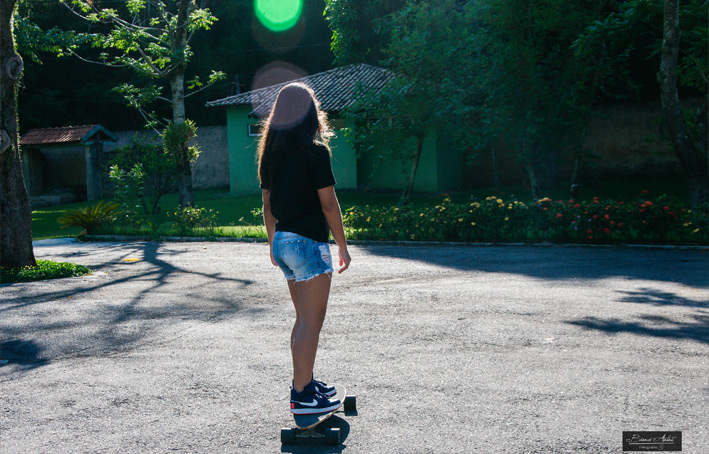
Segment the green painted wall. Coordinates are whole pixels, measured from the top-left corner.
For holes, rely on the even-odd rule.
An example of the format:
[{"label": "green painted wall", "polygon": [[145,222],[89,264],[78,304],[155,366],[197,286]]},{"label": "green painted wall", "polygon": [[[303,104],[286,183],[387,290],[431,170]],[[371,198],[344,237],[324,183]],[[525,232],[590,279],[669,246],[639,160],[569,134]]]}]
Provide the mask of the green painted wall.
[{"label": "green painted wall", "polygon": [[[251,110],[251,106],[238,106],[227,108],[227,136],[229,151],[230,194],[235,195],[246,195],[260,192],[257,170],[257,137],[248,136],[248,124],[257,124],[258,120],[247,117]],[[341,131],[335,130],[336,136],[331,139],[332,161],[333,172],[337,182],[336,187],[342,189],[352,189],[357,188],[357,164],[354,150]],[[336,120],[334,126],[344,124]]]},{"label": "green painted wall", "polygon": [[[346,125],[343,119],[333,119],[331,123],[336,134],[331,140],[332,158],[332,165],[338,189],[354,189],[361,185],[365,185],[379,189],[391,189],[400,190],[404,188],[410,175],[410,163],[379,158],[383,150],[375,150],[357,159],[355,151],[341,130]],[[260,192],[257,172],[257,137],[248,136],[248,124],[256,124],[258,120],[247,117],[252,106],[238,106],[227,108],[227,134],[229,154],[230,191],[232,195],[254,194]],[[458,189],[462,186],[463,170],[463,161],[461,156],[449,152],[450,148],[434,134],[430,134],[425,140],[414,187],[414,191],[427,192],[437,192]],[[413,149],[415,145],[415,139],[408,140],[408,144]]]},{"label": "green painted wall", "polygon": [[[376,149],[359,158],[358,177],[360,184],[369,186],[376,189],[390,189],[403,190],[409,179],[411,168],[411,161],[405,162],[379,156],[386,156],[383,149]],[[431,134],[425,139],[413,190],[424,192],[434,192],[439,191],[438,161],[435,134]],[[414,151],[416,139],[412,138],[407,141],[407,145]]]},{"label": "green painted wall", "polygon": [[227,137],[229,152],[229,162],[230,194],[235,195],[244,195],[258,193],[260,189],[257,170],[257,154],[256,141],[257,137],[248,136],[248,124],[257,124],[258,120],[247,117],[251,110],[251,106],[238,106],[227,108]]}]

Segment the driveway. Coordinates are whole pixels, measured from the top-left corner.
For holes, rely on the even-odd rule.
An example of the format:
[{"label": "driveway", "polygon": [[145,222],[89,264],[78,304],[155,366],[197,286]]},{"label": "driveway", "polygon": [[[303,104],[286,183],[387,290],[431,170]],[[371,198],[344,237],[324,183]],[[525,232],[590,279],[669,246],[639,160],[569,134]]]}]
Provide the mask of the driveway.
[{"label": "driveway", "polygon": [[280,446],[279,429],[291,425],[287,402],[290,379],[289,335],[294,312],[280,270],[270,265],[265,243],[216,242],[164,243],[85,243],[61,240],[34,243],[37,258],[85,264],[95,272],[85,277],[0,286],[0,356],[10,361],[0,368],[0,451],[4,453],[278,453],[621,453],[623,430],[682,431],[683,453],[704,453],[709,445],[709,254],[702,250],[560,247],[410,246],[364,245],[352,247],[352,268],[334,279],[329,311],[322,336],[315,377],[345,385],[358,399],[358,414],[332,418],[329,424],[340,428],[345,442],[339,447],[316,445]]}]

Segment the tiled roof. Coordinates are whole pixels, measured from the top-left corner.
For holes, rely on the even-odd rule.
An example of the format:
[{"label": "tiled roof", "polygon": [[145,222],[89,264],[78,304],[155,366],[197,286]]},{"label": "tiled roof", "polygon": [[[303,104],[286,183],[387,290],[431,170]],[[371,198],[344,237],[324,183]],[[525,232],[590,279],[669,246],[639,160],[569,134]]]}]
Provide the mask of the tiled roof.
[{"label": "tiled roof", "polygon": [[103,133],[109,140],[116,141],[117,139],[112,133],[100,125],[84,125],[80,126],[74,126],[51,128],[33,129],[27,132],[20,140],[20,145],[38,145],[86,142],[99,133]]},{"label": "tiled roof", "polygon": [[353,93],[354,89],[360,84],[378,90],[394,77],[393,73],[385,69],[365,64],[355,64],[323,72],[221,99],[206,103],[207,107],[223,107],[245,105],[253,105],[254,109],[249,115],[262,118],[268,115],[278,93],[282,87],[292,82],[301,82],[312,88],[324,111],[338,111],[353,104],[355,100]]}]

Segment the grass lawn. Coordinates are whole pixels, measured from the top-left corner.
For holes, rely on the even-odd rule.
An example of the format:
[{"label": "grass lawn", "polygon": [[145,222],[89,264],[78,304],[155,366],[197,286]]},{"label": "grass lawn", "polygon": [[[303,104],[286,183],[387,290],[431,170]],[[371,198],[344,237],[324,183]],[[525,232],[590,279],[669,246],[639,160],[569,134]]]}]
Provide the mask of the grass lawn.
[{"label": "grass lawn", "polygon": [[[230,196],[226,187],[220,189],[198,190],[194,192],[195,206],[213,210],[218,213],[217,220],[220,235],[229,236],[261,237],[266,236],[261,227],[261,218],[253,217],[252,210],[260,208],[262,204],[260,194],[241,196]],[[648,190],[651,197],[667,194],[675,197],[683,204],[688,205],[687,191],[683,178],[652,178],[613,180],[602,182],[594,186],[582,186],[577,196],[578,201],[589,201],[595,198],[631,201],[639,198],[641,190]],[[32,214],[33,240],[78,236],[82,230],[77,227],[62,229],[56,220],[67,210],[92,205],[97,202],[81,202],[66,205],[35,209]],[[375,193],[371,192],[339,190],[338,197],[343,210],[356,205],[366,205],[384,207],[397,204],[401,195],[397,192]],[[494,195],[510,201],[514,196],[521,201],[529,201],[531,196],[526,186],[507,186],[499,188],[479,188],[450,194],[453,203],[467,202],[472,196],[479,200]],[[411,198],[412,205],[434,206],[441,202],[443,194],[417,194]],[[175,193],[162,197],[160,205],[164,211],[175,210],[179,196]],[[564,189],[550,191],[545,195],[555,200],[568,199],[568,191]]]}]

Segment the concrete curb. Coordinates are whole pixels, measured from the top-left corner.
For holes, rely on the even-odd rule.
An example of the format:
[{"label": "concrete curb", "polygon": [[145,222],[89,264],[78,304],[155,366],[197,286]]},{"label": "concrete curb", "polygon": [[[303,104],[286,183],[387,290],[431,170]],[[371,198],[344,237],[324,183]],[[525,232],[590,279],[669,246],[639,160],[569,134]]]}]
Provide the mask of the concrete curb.
[{"label": "concrete curb", "polygon": [[[538,243],[527,243],[459,242],[432,241],[352,240],[348,240],[348,244],[362,246],[382,245],[387,246],[404,246],[408,247],[416,246],[451,247],[537,247],[560,248],[623,248],[646,249],[687,250],[709,251],[709,246],[695,245],[632,244],[616,244],[550,243],[546,242]],[[155,241],[160,242],[232,242],[265,243],[266,238],[214,237],[181,237],[171,236],[156,238],[122,235],[85,235],[77,237],[77,240],[88,242],[100,242],[104,241],[115,242]]]}]

